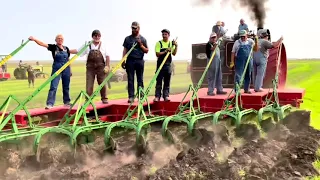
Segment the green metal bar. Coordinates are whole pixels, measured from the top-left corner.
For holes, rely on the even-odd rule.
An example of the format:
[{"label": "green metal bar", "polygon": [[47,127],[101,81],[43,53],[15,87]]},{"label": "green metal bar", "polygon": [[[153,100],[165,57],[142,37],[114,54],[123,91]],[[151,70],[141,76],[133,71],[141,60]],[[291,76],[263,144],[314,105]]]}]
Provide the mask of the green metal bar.
[{"label": "green metal bar", "polygon": [[[29,102],[47,85],[55,78],[66,68],[83,53],[86,49],[92,42],[91,40],[88,44],[84,44],[86,45],[75,55],[65,64],[48,79],[37,89],[29,96],[23,101],[13,110],[10,113],[3,121],[0,125],[0,132],[4,127],[7,123],[8,123],[10,119],[12,119],[17,112],[22,109],[26,109],[25,106],[28,102]],[[31,120],[32,119],[29,119],[29,124]]]},{"label": "green metal bar", "polygon": [[4,64],[15,55],[24,47],[27,45],[30,40],[29,39],[25,42],[23,42],[23,39],[21,45],[16,49],[0,61],[0,66]]},{"label": "green metal bar", "polygon": [[[202,85],[203,82],[209,68],[212,62],[216,52],[217,47],[219,47],[222,40],[220,37],[215,48],[214,52],[212,53],[208,63],[207,64],[205,69],[202,75],[197,84],[195,88],[193,85],[190,85],[189,89],[186,93],[186,96],[190,91],[194,92],[193,93],[189,101],[185,105],[181,102],[177,110],[179,109],[179,113],[184,113],[184,112],[187,108],[191,108],[191,103],[193,103],[194,99],[198,97],[198,91]],[[186,98],[187,97],[185,96],[182,101]],[[200,110],[200,108],[198,107],[198,110]],[[198,102],[198,106],[199,106],[200,106],[199,104]],[[183,105],[183,106],[182,108],[181,105]]]},{"label": "green metal bar", "polygon": [[[93,100],[97,95],[103,87],[111,78],[115,73],[121,66],[123,62],[125,62],[127,58],[132,51],[135,47],[137,44],[136,42],[132,47],[126,54],[122,59],[108,75],[104,80],[97,88],[93,93],[81,107],[79,111],[75,113],[74,123],[73,123],[74,125],[78,124],[78,122],[82,116],[86,114],[86,110],[89,105],[94,103],[92,102]],[[68,111],[68,112],[65,116],[65,118],[69,116],[70,111]],[[87,123],[86,117],[84,117],[85,119],[85,123]],[[96,108],[94,106],[94,111],[96,112]],[[98,115],[97,114],[97,113],[94,114]],[[70,109],[72,108],[71,106]],[[75,101],[74,103],[76,103]],[[99,117],[95,117],[97,118]],[[75,126],[74,127],[75,129]]]},{"label": "green metal bar", "polygon": [[[142,88],[139,88],[139,91],[137,92],[137,96],[139,96],[139,102],[138,106],[136,106],[131,112],[130,110],[133,104],[133,102],[131,103],[130,104],[127,110],[127,112],[129,112],[127,117],[125,117],[125,120],[131,119],[134,114],[137,110],[138,108],[138,116],[137,120],[139,118],[141,110],[143,110],[143,105],[146,100],[147,102],[147,99],[151,89],[155,83],[158,76],[161,70],[167,59],[171,53],[172,52],[167,52],[167,53],[162,62],[158,68],[155,74],[151,80],[148,86],[144,92]],[[141,99],[140,97],[141,93],[143,93],[143,97]],[[172,49],[174,49],[175,46],[173,45]],[[177,38],[174,40],[177,41]]]}]

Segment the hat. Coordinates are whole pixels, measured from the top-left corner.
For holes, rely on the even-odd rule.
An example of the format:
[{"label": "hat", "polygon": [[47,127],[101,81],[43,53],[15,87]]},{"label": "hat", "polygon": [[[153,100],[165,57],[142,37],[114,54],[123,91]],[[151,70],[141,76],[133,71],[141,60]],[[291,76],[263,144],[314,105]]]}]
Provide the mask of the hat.
[{"label": "hat", "polygon": [[214,32],[211,33],[209,38],[213,37],[217,37],[217,34]]},{"label": "hat", "polygon": [[246,36],[247,35],[247,31],[245,30],[240,30],[239,32],[239,36]]},{"label": "hat", "polygon": [[268,30],[266,29],[260,29],[259,31],[258,29],[257,35],[260,37],[264,37],[268,36]]},{"label": "hat", "polygon": [[132,28],[136,28],[140,27],[139,23],[135,21],[131,23],[133,24],[131,26]]},{"label": "hat", "polygon": [[169,34],[170,34],[170,31],[167,29],[164,29],[161,31],[162,33],[165,32]]},{"label": "hat", "polygon": [[222,25],[221,21],[217,21],[216,25],[221,26]]},{"label": "hat", "polygon": [[101,32],[99,30],[95,30],[92,32],[92,36],[96,35],[97,34],[101,35]]}]

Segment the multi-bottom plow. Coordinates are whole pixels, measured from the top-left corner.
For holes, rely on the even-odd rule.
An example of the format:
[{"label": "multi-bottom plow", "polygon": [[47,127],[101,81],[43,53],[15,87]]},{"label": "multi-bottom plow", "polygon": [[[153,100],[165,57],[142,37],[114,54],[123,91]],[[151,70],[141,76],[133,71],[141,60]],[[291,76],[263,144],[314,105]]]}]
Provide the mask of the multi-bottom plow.
[{"label": "multi-bottom plow", "polygon": [[[161,67],[158,70],[146,90],[140,89],[136,96],[139,98],[139,103],[126,104],[126,100],[112,100],[106,105],[92,102],[100,90],[110,79],[116,71],[126,59],[132,49],[131,49],[118,65],[109,74],[103,82],[90,97],[86,93],[82,91],[76,99],[70,108],[62,107],[57,107],[47,110],[28,110],[25,105],[32,100],[41,90],[63,71],[68,65],[63,67],[53,75],[31,95],[10,112],[7,112],[7,108],[12,101],[20,102],[13,96],[9,96],[0,109],[0,142],[16,139],[29,136],[35,136],[34,145],[34,152],[39,156],[39,144],[42,136],[50,132],[61,133],[69,136],[71,145],[76,149],[78,143],[84,141],[89,142],[93,141],[91,132],[94,130],[103,129],[105,133],[105,144],[107,149],[116,150],[117,144],[111,133],[115,127],[121,127],[135,130],[136,134],[136,144],[140,147],[145,148],[147,144],[145,135],[147,133],[151,123],[162,121],[162,135],[173,141],[173,136],[168,127],[169,122],[182,122],[187,124],[187,133],[193,135],[202,135],[195,127],[198,120],[212,117],[214,124],[218,123],[218,118],[228,116],[234,118],[236,126],[241,124],[241,119],[243,115],[259,112],[259,122],[263,122],[263,112],[273,112],[275,117],[284,118],[284,110],[289,110],[291,106],[299,107],[299,101],[303,98],[304,90],[277,89],[278,79],[278,73],[276,73],[273,83],[273,91],[260,93],[246,94],[241,93],[240,88],[243,81],[243,76],[241,79],[240,84],[236,85],[236,91],[227,95],[206,96],[207,88],[201,88],[206,74],[208,70],[208,65],[212,62],[214,54],[210,57],[210,62],[205,64],[204,69],[201,73],[201,77],[196,86],[190,85],[187,93],[174,95],[170,95],[171,102],[149,102],[148,96]],[[32,117],[39,116],[52,116],[48,122],[36,125]],[[277,58],[277,68],[276,72],[280,72],[279,68],[281,49]],[[87,46],[76,55],[69,61],[69,64],[77,58],[84,50]],[[261,104],[257,105],[258,100],[262,99],[263,96],[267,99]],[[224,88],[228,93],[234,89]],[[248,99],[255,99],[255,102],[249,102]],[[195,67],[192,71],[197,70]]]},{"label": "multi-bottom plow", "polygon": [[[42,136],[47,133],[51,132],[64,134],[70,137],[70,142],[76,153],[77,141],[77,137],[82,133],[81,139],[85,141],[81,142],[92,142],[93,140],[92,135],[89,134],[94,130],[108,127],[110,123],[102,121],[99,117],[96,107],[93,100],[97,95],[100,91],[112,77],[116,71],[116,70],[120,68],[122,63],[126,60],[128,56],[132,51],[136,45],[135,43],[131,48],[117,65],[108,75],[104,80],[93,93],[90,97],[86,92],[82,91],[81,92],[69,109],[66,113],[63,118],[60,122],[58,126],[41,129],[36,135],[34,142],[34,151],[37,156],[39,162],[40,152],[40,148],[39,144]],[[93,108],[95,118],[90,120],[87,116],[86,111],[90,104]],[[71,114],[74,106],[78,103],[77,111],[73,114]],[[85,98],[85,102],[82,106],[82,102]]]},{"label": "multi-bottom plow", "polygon": [[[60,73],[72,63],[91,43],[91,42],[87,44],[74,56],[63,66],[48,79],[36,90],[29,96],[25,100],[21,102],[14,96],[12,95],[9,96],[4,103],[0,108],[2,112],[0,119],[0,142],[11,140],[14,140],[29,136],[32,136],[38,133],[42,129],[47,127],[46,124],[41,124],[37,125],[33,123],[33,119],[29,111],[25,105],[32,100],[40,91],[54,79],[58,77],[59,78]],[[15,116],[20,110],[23,110],[27,116],[27,123],[20,121],[16,121]],[[11,102],[12,101],[16,101],[19,105],[11,111],[12,112],[7,113],[7,109]]]},{"label": "multi-bottom plow", "polygon": [[[239,84],[237,82],[235,85],[235,95],[232,99],[231,101],[227,101],[226,100],[224,109],[215,113],[213,117],[213,123],[216,124],[218,123],[218,120],[220,116],[225,116],[225,115],[234,119],[235,121],[235,125],[238,126],[239,126],[243,117],[244,116],[248,114],[255,113],[257,113],[257,111],[251,108],[247,109],[245,109],[242,107],[241,96],[241,88],[243,84],[244,78],[252,57],[252,56],[249,55],[246,61],[244,72],[241,77]],[[252,46],[250,53],[251,55],[253,51],[253,47]],[[233,90],[232,90],[229,95],[229,96],[232,94]]]},{"label": "multi-bottom plow", "polygon": [[[164,120],[166,116],[158,116],[152,115],[150,109],[150,105],[148,101],[148,96],[152,87],[153,87],[158,76],[161,71],[163,66],[166,62],[171,52],[167,52],[167,53],[152,79],[149,84],[145,91],[141,87],[135,96],[139,99],[138,107],[137,105],[133,110],[131,110],[132,102],[127,110],[127,112],[124,116],[124,120],[118,122],[114,122],[110,124],[107,128],[105,132],[105,144],[108,149],[112,150],[116,150],[117,145],[115,141],[111,136],[111,133],[114,127],[123,127],[129,129],[134,129],[136,132],[136,146],[139,150],[143,151],[146,149],[147,145],[146,139],[145,135],[146,135],[151,123],[153,123]],[[148,114],[144,113],[143,105],[146,101],[148,109]],[[135,113],[136,117],[132,117]]]},{"label": "multi-bottom plow", "polygon": [[[174,142],[173,134],[172,133],[168,128],[168,126],[171,121],[174,122],[178,122],[178,123],[182,122],[187,124],[187,128],[188,134],[193,135],[200,135],[200,132],[196,131],[194,131],[194,127],[197,121],[201,119],[202,119],[214,116],[212,112],[206,113],[201,112],[200,104],[199,101],[198,92],[201,86],[207,72],[212,62],[216,52],[216,50],[219,45],[221,41],[220,40],[222,39],[219,39],[218,43],[215,48],[215,49],[211,55],[211,56],[200,79],[195,87],[191,84],[188,89],[180,103],[174,115],[165,118],[165,119],[162,126],[162,136],[171,142]],[[187,97],[190,92],[192,93],[188,102],[184,103]],[[197,107],[194,107],[194,103],[196,103]]]},{"label": "multi-bottom plow", "polygon": [[[292,105],[290,104],[285,105],[281,106],[279,101],[278,90],[279,72],[280,60],[277,60],[276,73],[275,77],[272,81],[273,87],[271,94],[269,97],[266,97],[266,106],[260,109],[259,108],[258,115],[259,123],[262,123],[263,119],[263,114],[266,113],[270,112],[274,115],[273,116],[274,121],[276,121],[284,119],[286,110],[287,111],[289,111],[292,109]],[[281,59],[280,58],[282,48],[282,44],[281,43],[278,57],[278,59]]]}]

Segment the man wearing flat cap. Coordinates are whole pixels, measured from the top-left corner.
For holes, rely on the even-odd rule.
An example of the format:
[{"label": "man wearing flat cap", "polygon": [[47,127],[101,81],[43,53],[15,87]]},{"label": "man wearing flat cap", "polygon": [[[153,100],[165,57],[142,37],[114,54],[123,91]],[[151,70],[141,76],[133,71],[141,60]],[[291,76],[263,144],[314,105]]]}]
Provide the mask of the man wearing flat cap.
[{"label": "man wearing flat cap", "polygon": [[131,52],[127,58],[126,62],[121,66],[125,69],[126,69],[128,82],[128,103],[130,103],[134,101],[135,92],[134,89],[134,76],[136,73],[137,79],[137,92],[139,89],[139,87],[144,88],[143,78],[144,68],[144,54],[149,52],[148,51],[147,40],[139,33],[140,29],[140,26],[138,22],[132,22],[131,26],[132,34],[126,37],[123,44],[124,49],[123,50],[123,56],[127,55],[126,54],[131,48],[134,44],[135,43],[137,43],[137,46]]},{"label": "man wearing flat cap", "polygon": [[167,53],[170,52],[170,54],[167,59],[165,63],[159,73],[157,77],[156,82],[155,96],[154,101],[156,102],[160,100],[161,96],[163,97],[164,101],[169,101],[170,83],[172,72],[172,55],[175,56],[177,52],[178,46],[177,42],[175,41],[170,41],[169,39],[170,35],[170,31],[168,29],[164,29],[160,32],[162,33],[162,37],[163,39],[157,42],[155,48],[156,55],[158,59],[157,60],[157,65],[156,69],[157,71],[159,67],[163,61]]},{"label": "man wearing flat cap", "polygon": [[[94,86],[95,77],[97,77],[97,81],[99,85],[103,82],[106,76],[110,69],[110,59],[108,54],[107,53],[105,44],[102,43],[100,39],[101,37],[101,32],[98,30],[93,30],[92,35],[93,43],[87,48],[81,56],[87,55],[86,68],[86,93],[90,96],[92,95]],[[103,87],[100,91],[101,99],[102,103],[107,104],[108,102],[106,87],[107,86],[103,86]]]}]

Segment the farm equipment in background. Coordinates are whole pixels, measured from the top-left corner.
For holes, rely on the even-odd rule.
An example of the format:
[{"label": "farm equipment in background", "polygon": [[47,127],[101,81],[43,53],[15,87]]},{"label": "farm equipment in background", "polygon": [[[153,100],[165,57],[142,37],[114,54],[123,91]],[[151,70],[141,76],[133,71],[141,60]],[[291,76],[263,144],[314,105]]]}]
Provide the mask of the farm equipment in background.
[{"label": "farm equipment in background", "polygon": [[[41,149],[39,145],[42,136],[47,133],[52,132],[65,134],[71,138],[71,143],[75,149],[78,143],[93,142],[92,135],[93,130],[105,129],[105,144],[110,150],[115,150],[117,145],[111,133],[113,128],[118,127],[129,129],[134,129],[136,133],[136,145],[145,148],[147,145],[146,135],[151,123],[156,122],[162,122],[162,135],[168,139],[173,141],[173,135],[167,126],[170,121],[182,122],[187,124],[187,132],[192,135],[202,135],[197,128],[198,119],[211,118],[214,127],[223,118],[227,116],[234,118],[236,127],[242,124],[241,116],[250,113],[255,113],[272,112],[274,116],[274,120],[281,120],[285,117],[283,111],[290,110],[292,106],[299,108],[303,98],[305,91],[304,89],[289,89],[285,88],[287,73],[287,59],[284,43],[278,48],[271,48],[263,87],[268,90],[261,92],[249,94],[244,94],[240,89],[241,83],[235,87],[238,91],[234,94],[234,70],[229,68],[232,47],[235,41],[233,38],[221,38],[221,46],[225,46],[225,58],[222,62],[223,81],[223,85],[228,94],[211,96],[207,96],[207,88],[206,77],[208,66],[205,50],[205,43],[197,44],[192,44],[192,57],[190,73],[192,83],[187,90],[187,92],[170,96],[170,101],[165,101],[153,102],[148,96],[155,79],[159,72],[157,71],[146,90],[140,89],[137,94],[139,101],[138,103],[128,103],[126,99],[110,100],[108,104],[98,103],[94,103],[93,100],[96,96],[103,85],[110,81],[113,76],[131,51],[131,49],[118,65],[112,70],[103,82],[90,97],[86,93],[82,91],[73,103],[71,107],[59,106],[46,110],[44,108],[38,109],[28,110],[25,105],[29,102],[56,76],[64,69],[59,70],[52,76],[32,94],[11,111],[7,112],[10,101],[19,101],[11,94],[0,108],[0,142],[23,137],[35,135],[34,150],[38,156]],[[48,115],[47,122],[37,125],[33,124],[33,117]],[[72,58],[70,64],[80,54],[85,50],[83,48],[79,53]],[[253,120],[262,123],[264,120],[260,117]]]},{"label": "farm equipment in background", "polygon": [[[20,80],[27,79],[28,77],[28,75],[27,70],[29,65],[26,63],[22,63],[18,65],[18,66],[14,71],[14,76],[15,78]],[[42,65],[35,65],[37,66],[32,66],[34,74],[36,78],[48,78],[49,76],[49,74],[44,72],[43,67]]]},{"label": "farm equipment in background", "polygon": [[[126,71],[125,71],[121,69],[117,69],[114,75],[111,77],[110,82],[118,82],[127,81],[127,75]],[[113,67],[110,69],[112,70],[115,68]]]},{"label": "farm equipment in background", "polygon": [[36,78],[48,78],[49,76],[49,74],[44,72],[44,70],[43,65],[35,65],[37,66],[32,66],[34,73]]},{"label": "farm equipment in background", "polygon": [[24,63],[20,63],[22,64],[19,64],[17,68],[16,67],[13,73],[15,78],[19,80],[23,79],[27,79],[28,76],[27,75],[28,64]]}]

